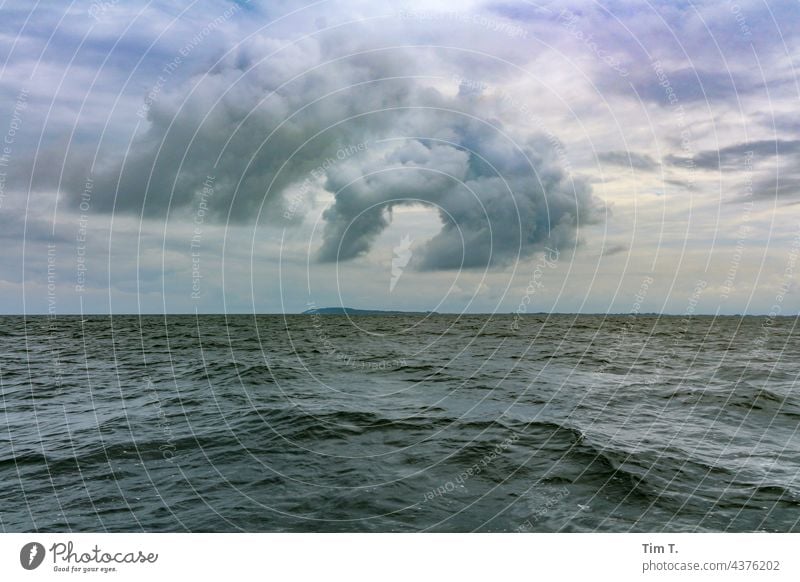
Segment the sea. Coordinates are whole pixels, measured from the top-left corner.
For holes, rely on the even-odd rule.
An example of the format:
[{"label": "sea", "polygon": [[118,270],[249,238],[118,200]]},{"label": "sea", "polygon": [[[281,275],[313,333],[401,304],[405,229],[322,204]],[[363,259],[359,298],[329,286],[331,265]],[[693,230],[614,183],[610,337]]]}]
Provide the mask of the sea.
[{"label": "sea", "polygon": [[800,331],[795,317],[600,315],[448,315],[427,313],[380,315],[223,315],[7,316],[0,319],[0,531],[13,532],[800,532]]}]

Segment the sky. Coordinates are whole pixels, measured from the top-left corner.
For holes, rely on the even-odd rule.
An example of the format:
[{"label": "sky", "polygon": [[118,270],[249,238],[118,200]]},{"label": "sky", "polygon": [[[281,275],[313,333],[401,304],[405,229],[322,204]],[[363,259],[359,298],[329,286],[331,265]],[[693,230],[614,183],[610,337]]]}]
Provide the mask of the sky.
[{"label": "sky", "polygon": [[800,304],[800,80],[800,3],[786,1],[420,2],[379,3],[362,1],[14,2],[0,6],[0,240],[0,314],[145,313],[296,313],[314,307],[347,306],[357,308],[483,313],[543,312],[797,315]]}]

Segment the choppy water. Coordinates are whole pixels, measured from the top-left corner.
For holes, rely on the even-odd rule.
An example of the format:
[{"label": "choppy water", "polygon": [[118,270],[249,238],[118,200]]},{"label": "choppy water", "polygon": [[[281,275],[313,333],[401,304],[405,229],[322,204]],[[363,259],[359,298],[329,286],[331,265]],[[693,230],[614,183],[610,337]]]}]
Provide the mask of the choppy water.
[{"label": "choppy water", "polygon": [[800,344],[796,318],[694,317],[691,322],[675,317],[528,316],[512,331],[512,316],[326,316],[128,316],[48,319],[13,317],[0,318],[0,526],[3,530],[144,531],[800,531],[800,397],[797,390]]}]

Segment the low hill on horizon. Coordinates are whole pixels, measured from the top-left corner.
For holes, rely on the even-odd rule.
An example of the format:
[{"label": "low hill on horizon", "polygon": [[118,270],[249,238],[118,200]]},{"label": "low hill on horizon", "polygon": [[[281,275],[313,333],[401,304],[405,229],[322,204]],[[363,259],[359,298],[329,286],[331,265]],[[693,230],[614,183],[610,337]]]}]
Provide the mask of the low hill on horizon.
[{"label": "low hill on horizon", "polygon": [[427,311],[423,312],[417,311],[385,310],[363,309],[358,309],[347,307],[325,307],[323,308],[315,308],[304,311],[302,314],[307,315],[319,314],[320,315],[423,315],[434,314],[437,312]]}]

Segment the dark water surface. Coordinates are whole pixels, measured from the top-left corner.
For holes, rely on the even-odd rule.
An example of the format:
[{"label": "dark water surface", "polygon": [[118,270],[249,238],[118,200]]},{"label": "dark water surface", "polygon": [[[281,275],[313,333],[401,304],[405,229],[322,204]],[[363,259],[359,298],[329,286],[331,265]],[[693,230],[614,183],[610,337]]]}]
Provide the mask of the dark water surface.
[{"label": "dark water surface", "polygon": [[677,317],[528,316],[512,331],[513,316],[357,316],[153,316],[0,318],[0,529],[7,531],[721,531],[800,531],[800,396],[797,389],[800,366],[800,335],[795,318]]}]

